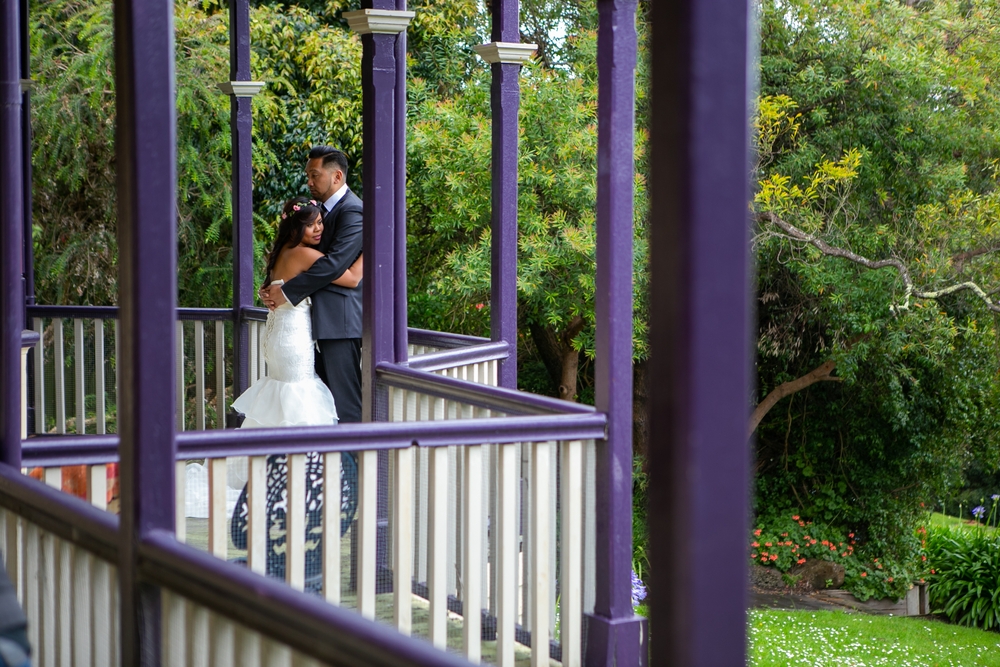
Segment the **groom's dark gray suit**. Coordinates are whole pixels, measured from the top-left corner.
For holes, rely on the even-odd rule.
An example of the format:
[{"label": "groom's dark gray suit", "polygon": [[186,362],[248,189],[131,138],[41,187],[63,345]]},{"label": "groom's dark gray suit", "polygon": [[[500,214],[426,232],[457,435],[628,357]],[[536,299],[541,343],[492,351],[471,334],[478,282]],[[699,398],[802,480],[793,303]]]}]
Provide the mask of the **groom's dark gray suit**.
[{"label": "groom's dark gray suit", "polygon": [[362,252],[362,201],[349,188],[344,195],[324,217],[324,229],[318,250],[326,255],[316,261],[309,270],[300,274],[281,287],[287,300],[295,306],[307,297],[312,297],[311,317],[314,337],[318,340],[319,353],[316,357],[317,372],[333,393],[340,422],[360,422],[362,417],[361,384],[362,285],[352,288],[330,284],[349,268]]}]

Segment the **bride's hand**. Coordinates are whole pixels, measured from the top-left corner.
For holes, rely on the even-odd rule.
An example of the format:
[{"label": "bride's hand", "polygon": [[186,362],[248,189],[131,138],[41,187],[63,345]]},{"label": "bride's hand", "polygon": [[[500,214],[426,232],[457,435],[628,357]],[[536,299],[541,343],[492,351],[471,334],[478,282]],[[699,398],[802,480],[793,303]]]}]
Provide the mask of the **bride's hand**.
[{"label": "bride's hand", "polygon": [[273,285],[259,289],[259,295],[263,303],[269,310],[273,310],[287,301],[279,285]]}]

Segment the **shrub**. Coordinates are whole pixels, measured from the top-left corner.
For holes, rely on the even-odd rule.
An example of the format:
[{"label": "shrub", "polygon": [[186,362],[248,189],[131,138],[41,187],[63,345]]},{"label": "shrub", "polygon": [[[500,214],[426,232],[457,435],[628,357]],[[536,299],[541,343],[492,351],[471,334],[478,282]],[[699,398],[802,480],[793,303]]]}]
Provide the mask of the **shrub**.
[{"label": "shrub", "polygon": [[889,598],[899,600],[916,581],[923,581],[923,554],[919,552],[907,560],[891,559],[868,552],[852,532],[848,532],[841,528],[814,523],[793,513],[764,519],[755,529],[751,538],[750,560],[758,565],[774,567],[784,573],[793,566],[809,559],[825,560],[841,564],[845,569],[844,588],[861,600]]},{"label": "shrub", "polygon": [[1000,630],[1000,535],[982,529],[942,528],[935,527],[929,531],[927,553],[932,570],[928,578],[930,602],[934,612],[944,614],[950,621],[961,625]]}]

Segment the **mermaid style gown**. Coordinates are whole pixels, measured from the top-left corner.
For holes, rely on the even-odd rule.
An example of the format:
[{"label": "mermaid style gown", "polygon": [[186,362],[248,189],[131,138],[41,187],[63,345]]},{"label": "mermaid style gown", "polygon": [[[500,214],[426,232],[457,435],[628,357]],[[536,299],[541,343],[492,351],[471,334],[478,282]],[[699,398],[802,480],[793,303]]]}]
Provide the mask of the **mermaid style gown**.
[{"label": "mermaid style gown", "polygon": [[[241,428],[330,425],[338,423],[334,397],[316,373],[310,311],[312,301],[307,298],[296,307],[286,302],[268,314],[262,341],[263,354],[267,365],[267,374],[235,400],[232,407],[245,416]],[[287,504],[287,456],[273,455],[267,459],[267,574],[284,579],[285,569],[285,516]],[[322,457],[311,452],[307,457],[306,480],[307,539],[306,552],[306,577],[318,584],[321,556],[319,537],[323,502],[322,476],[323,472]],[[356,496],[353,492],[357,473],[354,457],[342,456],[342,535],[353,517]],[[231,536],[236,547],[244,550],[247,545],[247,490],[245,486],[236,505],[231,526]]]}]

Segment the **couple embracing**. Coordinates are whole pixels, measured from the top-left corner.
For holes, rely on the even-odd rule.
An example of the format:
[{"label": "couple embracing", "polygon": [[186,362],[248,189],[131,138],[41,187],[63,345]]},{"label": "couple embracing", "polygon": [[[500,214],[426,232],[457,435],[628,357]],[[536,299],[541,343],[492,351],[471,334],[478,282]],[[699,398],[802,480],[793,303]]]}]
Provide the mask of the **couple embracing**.
[{"label": "couple embracing", "polygon": [[[296,196],[285,203],[274,244],[267,259],[265,280],[259,296],[270,311],[261,343],[268,373],[233,402],[233,408],[244,415],[242,428],[317,425],[362,421],[361,339],[362,335],[362,201],[346,186],[347,162],[344,153],[327,145],[311,149],[305,170],[312,199]],[[287,459],[283,456],[269,456],[267,494],[268,574],[284,577],[284,534],[287,493]],[[310,535],[320,523],[322,502],[322,458],[314,453],[307,457],[306,505],[308,509],[306,535]],[[231,534],[237,548],[246,548],[246,488],[235,509]],[[307,576],[320,555],[316,543],[307,546]],[[356,464],[349,455],[343,459],[345,486],[354,484],[348,478]]]}]

